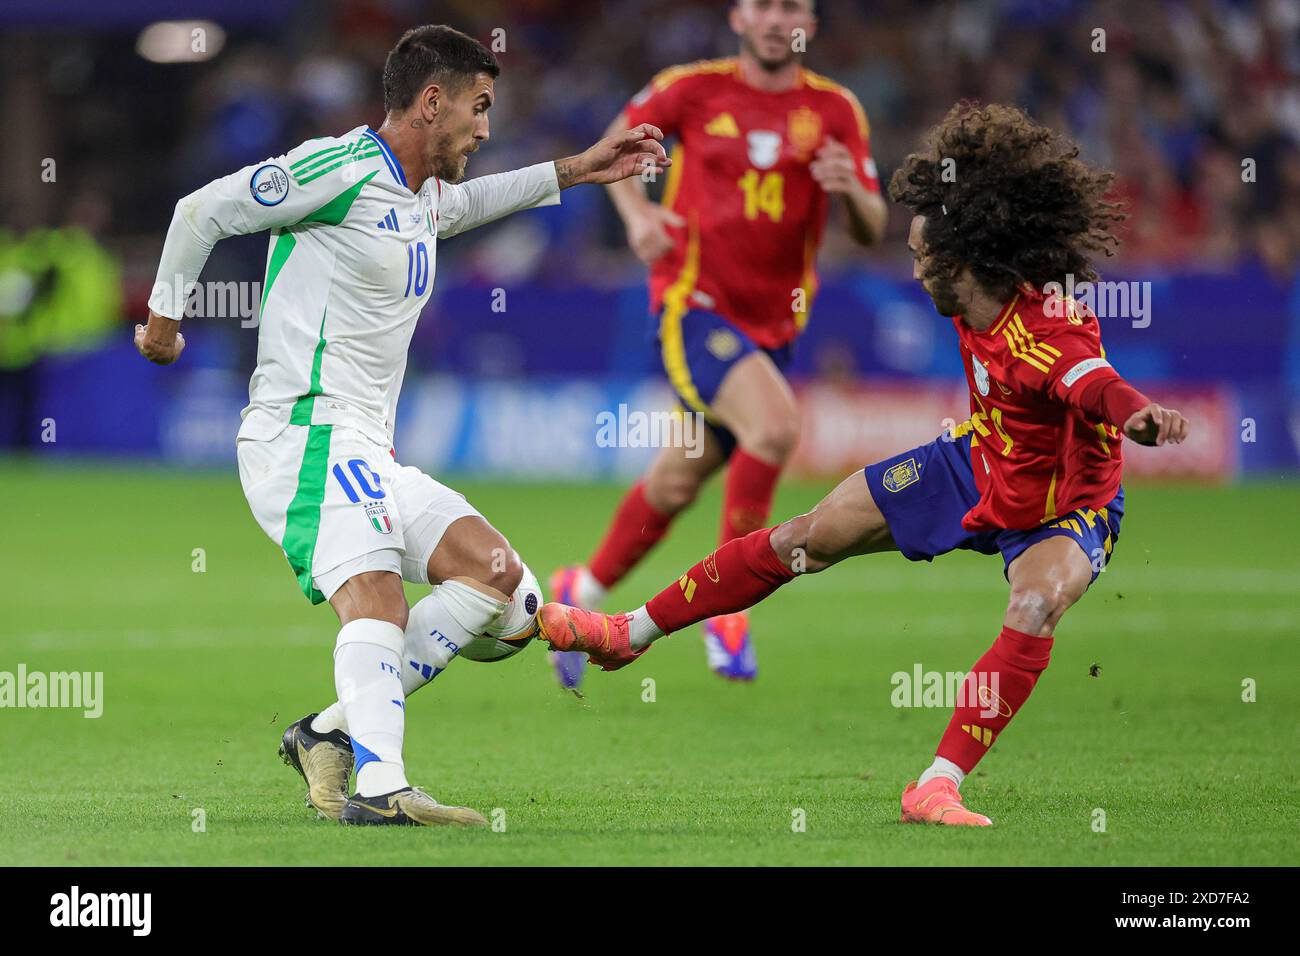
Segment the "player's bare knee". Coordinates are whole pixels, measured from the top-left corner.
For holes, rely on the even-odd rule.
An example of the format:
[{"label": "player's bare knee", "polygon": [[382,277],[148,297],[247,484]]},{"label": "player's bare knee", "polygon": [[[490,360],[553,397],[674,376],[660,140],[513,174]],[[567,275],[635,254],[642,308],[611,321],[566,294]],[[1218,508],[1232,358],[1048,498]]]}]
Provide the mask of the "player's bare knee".
[{"label": "player's bare knee", "polygon": [[483,584],[496,590],[502,594],[509,596],[518,588],[523,576],[523,564],[517,552],[502,539],[501,545],[494,549],[492,556],[485,569],[474,577]]},{"label": "player's bare knee", "polygon": [[776,416],[751,429],[742,444],[746,452],[769,462],[784,462],[789,459],[798,443],[800,430],[798,416],[793,414],[788,416]]},{"label": "player's bare knee", "polygon": [[692,476],[682,475],[674,475],[655,480],[652,488],[647,488],[647,498],[661,513],[675,514],[690,506],[695,501],[700,489],[700,482]]},{"label": "player's bare knee", "polygon": [[1021,629],[1033,634],[1054,627],[1075,600],[1063,583],[1046,581],[1013,587],[1008,604],[1008,617],[1022,624]]}]

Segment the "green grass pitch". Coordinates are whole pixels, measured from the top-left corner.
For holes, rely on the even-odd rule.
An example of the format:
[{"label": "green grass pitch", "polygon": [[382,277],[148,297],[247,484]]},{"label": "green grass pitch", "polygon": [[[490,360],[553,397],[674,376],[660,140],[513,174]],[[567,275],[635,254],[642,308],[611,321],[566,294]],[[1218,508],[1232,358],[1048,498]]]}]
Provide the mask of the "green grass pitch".
[{"label": "green grass pitch", "polygon": [[[899,791],[928,763],[949,711],[891,705],[894,672],[966,670],[997,634],[1006,593],[999,559],[960,554],[924,566],[891,554],[862,558],[790,585],[752,615],[762,671],[755,686],[729,685],[707,673],[698,632],[681,632],[617,675],[589,674],[584,701],[558,690],[540,644],[504,664],[458,662],[409,702],[406,753],[410,778],[446,802],[463,802],[505,821],[503,832],[344,828],[316,819],[303,804],[304,785],[274,754],[285,723],[332,701],[333,614],[303,601],[283,558],[252,521],[234,475],[196,475],[105,465],[45,465],[0,463],[0,496],[8,503],[0,562],[0,671],[103,671],[105,704],[99,720],[68,710],[0,709],[6,768],[0,783],[0,861],[11,864],[425,864],[909,864],[1258,865],[1296,862],[1297,746],[1300,733],[1300,569],[1295,484],[1266,483],[1227,488],[1133,485],[1114,564],[1060,626],[1053,660],[1033,699],[963,788],[969,805],[994,817],[995,829],[955,831],[897,823]],[[615,485],[516,485],[467,481],[457,484],[512,541],[543,581],[559,562],[587,556],[620,492]],[[713,546],[719,502],[716,486],[612,599],[614,607],[638,604]],[[778,516],[807,509],[829,486],[793,484],[780,492]],[[1242,701],[1246,678],[1257,683],[1255,702]],[[207,570],[192,570],[201,547]]]}]

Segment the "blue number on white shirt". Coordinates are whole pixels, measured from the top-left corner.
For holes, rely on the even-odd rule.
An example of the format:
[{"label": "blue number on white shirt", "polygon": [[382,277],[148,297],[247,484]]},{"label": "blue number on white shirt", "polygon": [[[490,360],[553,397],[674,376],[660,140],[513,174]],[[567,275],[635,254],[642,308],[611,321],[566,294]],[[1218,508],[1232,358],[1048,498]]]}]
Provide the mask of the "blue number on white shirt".
[{"label": "blue number on white shirt", "polygon": [[427,286],[429,275],[429,265],[428,250],[424,241],[419,241],[406,247],[408,263],[408,273],[404,297],[408,297],[412,290],[412,280],[414,277],[414,292],[417,297],[423,295]]}]

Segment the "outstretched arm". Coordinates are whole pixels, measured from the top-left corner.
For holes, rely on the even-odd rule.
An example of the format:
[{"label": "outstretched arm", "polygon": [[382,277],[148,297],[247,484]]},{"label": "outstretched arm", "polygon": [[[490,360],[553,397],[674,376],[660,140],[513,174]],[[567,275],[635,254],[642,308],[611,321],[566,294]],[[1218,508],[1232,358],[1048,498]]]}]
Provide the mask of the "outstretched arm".
[{"label": "outstretched arm", "polygon": [[611,133],[580,154],[556,162],[557,178],[562,189],[580,183],[612,184],[639,174],[648,167],[665,168],[672,164],[662,145],[663,132],[655,126],[645,123],[629,130]]},{"label": "outstretched arm", "polygon": [[340,145],[325,145],[336,141],[312,140],[284,155],[253,164],[202,187],[178,201],[163,247],[157,277],[148,302],[148,326],[136,325],[135,344],[142,356],[156,364],[171,364],[179,357],[185,343],[179,329],[187,301],[215,244],[227,236],[248,234],[319,219],[334,202],[358,194],[370,177],[358,178]]},{"label": "outstretched arm", "polygon": [[581,183],[613,183],[637,174],[649,163],[657,169],[670,163],[661,144],[662,134],[656,127],[644,125],[607,136],[582,153],[558,160],[504,173],[481,177],[459,184],[436,182],[439,207],[438,233],[440,237],[452,236],[520,210],[559,203],[559,191]]},{"label": "outstretched arm", "polygon": [[1066,402],[1081,410],[1091,418],[1099,419],[1121,428],[1126,436],[1139,444],[1157,446],[1168,443],[1179,444],[1188,436],[1189,423],[1179,411],[1161,406],[1127,383],[1104,358],[1084,357],[1067,363],[1064,357],[1055,364],[1066,366],[1054,381],[1054,389]]}]

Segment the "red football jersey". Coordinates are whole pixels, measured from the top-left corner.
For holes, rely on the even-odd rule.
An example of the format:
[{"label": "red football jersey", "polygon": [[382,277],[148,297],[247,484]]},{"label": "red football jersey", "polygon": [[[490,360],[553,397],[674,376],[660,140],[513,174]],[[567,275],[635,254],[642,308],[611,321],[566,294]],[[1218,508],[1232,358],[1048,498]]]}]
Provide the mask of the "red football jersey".
[{"label": "red football jersey", "polygon": [[851,151],[860,182],[879,193],[879,184],[868,144],[868,124],[863,110],[851,91],[802,68],[794,88],[776,93],[758,90],[743,82],[736,57],[679,66],[663,71],[625,107],[629,126],[649,122],[677,140],[662,202],[687,220],[672,250],[653,263],[650,272],[651,302],[656,313],[670,305],[681,313],[693,307],[719,312],[763,347],[776,348],[792,340],[804,327],[817,286],[815,259],[826,219],[829,198],[808,172],[810,160],[829,136],[842,143]]},{"label": "red football jersey", "polygon": [[1084,389],[1104,378],[1119,378],[1106,360],[1096,315],[1072,299],[1042,295],[1027,287],[1015,293],[993,325],[982,331],[972,330],[960,317],[954,318],[971,395],[971,419],[958,428],[959,435],[972,430],[972,466],[981,499],[962,519],[966,530],[1031,529],[1076,509],[1087,508],[1097,511],[1110,503],[1120,487],[1122,471],[1122,435],[1116,424],[1103,421],[1078,406]]}]

